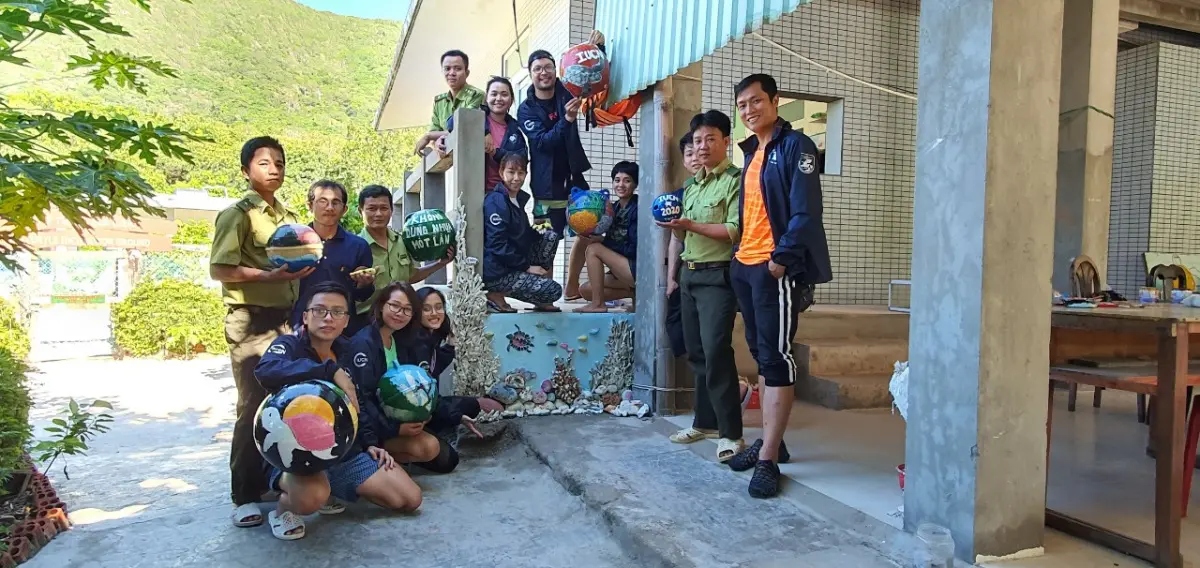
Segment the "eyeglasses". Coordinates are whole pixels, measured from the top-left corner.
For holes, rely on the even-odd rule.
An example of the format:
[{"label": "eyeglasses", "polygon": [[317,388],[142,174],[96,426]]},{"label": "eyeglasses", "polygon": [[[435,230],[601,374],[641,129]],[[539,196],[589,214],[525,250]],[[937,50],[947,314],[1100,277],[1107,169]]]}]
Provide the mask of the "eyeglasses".
[{"label": "eyeglasses", "polygon": [[427,314],[438,313],[445,314],[445,306],[436,306],[424,305],[423,308],[423,313]]},{"label": "eyeglasses", "polygon": [[397,303],[389,302],[384,305],[393,313],[396,314],[402,314],[406,316],[411,316],[413,313],[411,306],[405,306]]},{"label": "eyeglasses", "polygon": [[329,200],[324,198],[320,198],[315,201],[316,206],[323,208],[330,208],[339,209],[343,208],[345,204],[340,200]]},{"label": "eyeglasses", "polygon": [[320,307],[314,307],[307,310],[310,313],[315,317],[323,319],[328,316],[331,316],[335,319],[341,319],[348,316],[350,312],[339,308],[335,309],[331,309]]}]

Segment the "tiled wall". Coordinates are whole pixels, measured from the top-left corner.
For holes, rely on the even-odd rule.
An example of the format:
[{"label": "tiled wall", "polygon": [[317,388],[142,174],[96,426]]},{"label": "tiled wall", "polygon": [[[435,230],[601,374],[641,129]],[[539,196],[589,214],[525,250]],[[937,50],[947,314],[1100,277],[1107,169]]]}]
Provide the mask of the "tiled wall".
[{"label": "tiled wall", "polygon": [[[773,74],[786,94],[845,99],[845,112],[842,174],[823,176],[825,221],[834,263],[835,281],[818,288],[818,300],[827,303],[886,304],[888,280],[908,278],[911,264],[912,204],[914,179],[916,111],[915,103],[826,73],[750,36],[720,49],[703,61],[705,106],[724,111],[736,120],[733,102],[733,87],[740,78],[757,71]],[[804,7],[759,31],[763,35],[803,55],[855,77],[899,91],[915,93],[919,13],[919,0],[823,0]],[[593,168],[587,178],[594,187],[607,187],[609,170],[618,160],[636,160],[637,150],[627,145],[622,127],[611,127],[581,134]],[[562,0],[569,3],[570,43],[584,41],[594,25],[594,0]],[[567,249],[558,258],[565,265]],[[637,118],[632,121],[636,140]]]},{"label": "tiled wall", "polygon": [[1200,49],[1170,44],[1152,44],[1119,53],[1117,82],[1114,149],[1113,194],[1111,209],[1109,283],[1118,291],[1127,295],[1135,293],[1144,283],[1146,268],[1141,254],[1148,252],[1200,254],[1200,243],[1195,236],[1200,227],[1200,210],[1194,205],[1200,193],[1200,147],[1195,142],[1200,124]]},{"label": "tiled wall", "polygon": [[1155,135],[1154,131],[1158,56],[1158,44],[1153,44],[1117,53],[1112,192],[1110,209],[1108,285],[1128,297],[1135,294],[1144,281],[1144,267],[1141,255],[1148,250]]}]

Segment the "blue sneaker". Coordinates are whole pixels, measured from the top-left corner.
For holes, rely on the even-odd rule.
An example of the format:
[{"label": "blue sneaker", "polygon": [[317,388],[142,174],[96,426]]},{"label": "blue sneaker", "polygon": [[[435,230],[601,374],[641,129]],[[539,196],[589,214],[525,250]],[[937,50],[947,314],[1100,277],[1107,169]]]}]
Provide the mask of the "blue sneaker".
[{"label": "blue sneaker", "polygon": [[[750,470],[759,462],[759,456],[763,443],[762,439],[757,439],[754,443],[746,448],[729,460],[728,464],[731,469],[738,472]],[[786,463],[791,459],[785,443],[781,439],[778,455],[778,463]]]},{"label": "blue sneaker", "polygon": [[755,464],[755,470],[749,485],[748,490],[751,497],[760,499],[773,497],[777,495],[779,490],[779,485],[780,471],[777,465],[773,462],[761,460]]}]

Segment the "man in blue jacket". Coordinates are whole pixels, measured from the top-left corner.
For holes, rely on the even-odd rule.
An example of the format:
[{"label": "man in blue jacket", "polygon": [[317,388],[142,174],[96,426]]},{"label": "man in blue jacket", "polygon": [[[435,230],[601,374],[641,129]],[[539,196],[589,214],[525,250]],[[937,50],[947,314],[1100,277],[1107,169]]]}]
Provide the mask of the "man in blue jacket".
[{"label": "man in blue jacket", "polygon": [[[283,540],[294,540],[306,536],[302,516],[320,511],[325,514],[340,513],[345,508],[335,505],[325,507],[331,495],[345,501],[354,501],[361,496],[380,506],[397,511],[415,511],[421,504],[420,489],[382,448],[362,442],[375,439],[368,421],[360,419],[358,437],[344,458],[328,470],[311,475],[285,473],[267,464],[267,478],[271,489],[281,492],[277,508],[269,513],[268,518],[274,536]],[[330,281],[314,286],[303,311],[303,324],[298,333],[278,337],[266,350],[254,371],[257,380],[269,395],[289,385],[316,380],[332,382],[347,393],[355,412],[359,412],[358,398],[351,378],[344,368],[352,362],[348,340],[340,336],[352,313],[349,293],[342,287]]]},{"label": "man in blue jacket", "polygon": [[[549,221],[554,231],[562,237],[567,226],[566,207],[572,188],[590,189],[583,175],[592,168],[581,143],[576,121],[583,101],[570,93],[557,77],[557,68],[553,56],[545,50],[536,50],[528,57],[528,67],[532,82],[525,99],[519,107],[517,119],[528,140],[530,155],[530,184],[535,200],[535,223]],[[604,36],[595,30],[589,41],[604,49]]]},{"label": "man in blue jacket", "polygon": [[775,80],[767,74],[753,74],[745,78],[734,88],[739,115],[753,135],[740,144],[745,156],[740,202],[741,238],[735,249],[730,278],[743,316],[747,344],[759,367],[759,383],[762,387],[763,437],[728,461],[735,471],[755,470],[749,485],[749,495],[760,499],[778,494],[779,464],[789,458],[783,439],[793,402],[797,368],[792,351],[792,340],[797,329],[798,315],[812,305],[814,285],[832,281],[831,265],[822,217],[823,210],[816,147],[812,140],[778,117],[778,92]]}]

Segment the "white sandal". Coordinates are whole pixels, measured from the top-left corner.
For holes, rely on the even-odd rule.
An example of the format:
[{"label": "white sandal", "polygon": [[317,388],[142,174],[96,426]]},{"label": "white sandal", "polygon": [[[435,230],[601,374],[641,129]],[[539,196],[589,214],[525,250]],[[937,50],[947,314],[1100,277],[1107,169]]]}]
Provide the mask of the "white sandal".
[{"label": "white sandal", "polygon": [[337,515],[346,512],[346,506],[331,496],[328,501],[318,512],[322,515]]},{"label": "white sandal", "polygon": [[243,528],[259,526],[263,523],[263,516],[261,511],[256,503],[247,503],[242,505],[235,507],[232,514],[232,520],[235,527]]},{"label": "white sandal", "polygon": [[717,460],[722,463],[727,462],[744,449],[744,443],[741,439],[735,440],[722,438],[717,441]]},{"label": "white sandal", "polygon": [[301,517],[290,511],[285,511],[278,515],[276,511],[272,511],[268,514],[268,518],[273,535],[278,539],[288,541],[302,538],[306,535],[304,522]]},{"label": "white sandal", "polygon": [[700,429],[692,427],[688,427],[673,434],[668,438],[671,442],[679,444],[688,444],[700,441],[706,439],[717,439],[719,435],[716,431]]}]

